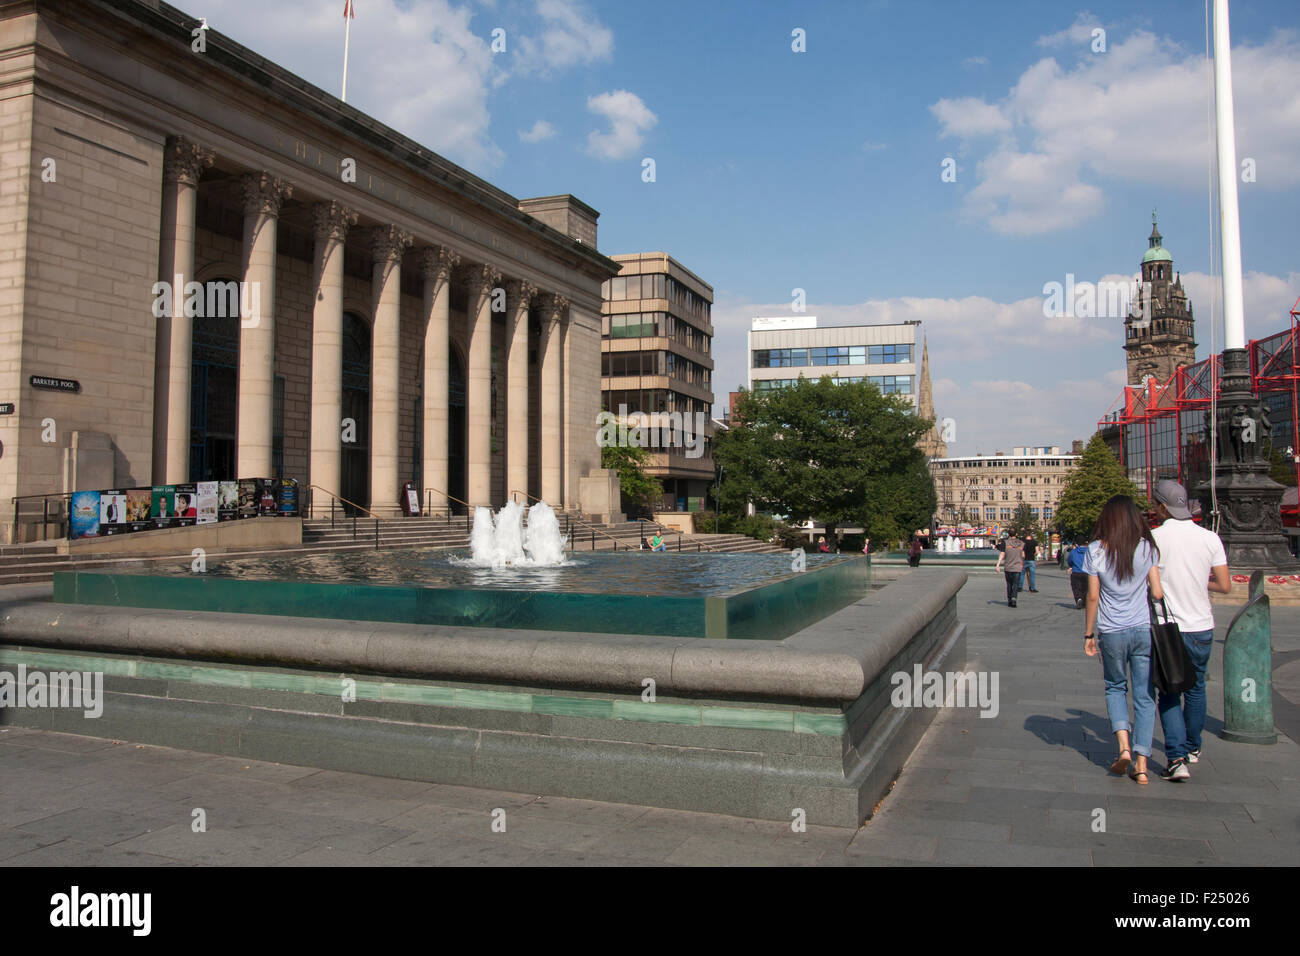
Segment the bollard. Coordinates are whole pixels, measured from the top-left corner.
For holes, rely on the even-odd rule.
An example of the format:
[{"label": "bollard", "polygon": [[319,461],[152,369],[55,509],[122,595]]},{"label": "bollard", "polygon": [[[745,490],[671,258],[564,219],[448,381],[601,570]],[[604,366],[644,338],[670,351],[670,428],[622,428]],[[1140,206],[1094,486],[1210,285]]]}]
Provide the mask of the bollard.
[{"label": "bollard", "polygon": [[1225,635],[1223,668],[1224,688],[1224,729],[1221,736],[1228,741],[1262,744],[1276,744],[1277,736],[1273,722],[1270,600],[1263,588],[1264,572],[1256,569],[1251,575],[1247,603],[1234,617]]}]

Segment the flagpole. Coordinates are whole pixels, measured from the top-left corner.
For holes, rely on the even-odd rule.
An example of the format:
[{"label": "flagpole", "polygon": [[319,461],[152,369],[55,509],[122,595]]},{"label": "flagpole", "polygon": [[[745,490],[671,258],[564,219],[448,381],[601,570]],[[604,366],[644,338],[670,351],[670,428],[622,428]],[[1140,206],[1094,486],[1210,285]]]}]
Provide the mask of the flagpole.
[{"label": "flagpole", "polygon": [[1213,27],[1215,98],[1222,268],[1223,300],[1226,349],[1241,349],[1245,347],[1241,251],[1237,183],[1237,167],[1228,10],[1228,0],[1215,0]]},{"label": "flagpole", "polygon": [[349,2],[345,7],[344,17],[345,21],[345,43],[343,63],[342,86],[341,101],[346,103],[347,75],[348,53],[350,34],[351,11]]}]

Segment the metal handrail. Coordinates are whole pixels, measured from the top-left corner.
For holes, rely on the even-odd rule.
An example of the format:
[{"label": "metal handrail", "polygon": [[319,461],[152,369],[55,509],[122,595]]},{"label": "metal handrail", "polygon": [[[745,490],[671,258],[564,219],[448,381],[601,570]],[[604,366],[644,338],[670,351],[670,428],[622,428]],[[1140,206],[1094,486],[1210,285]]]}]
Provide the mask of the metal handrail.
[{"label": "metal handrail", "polygon": [[[70,512],[71,492],[56,493],[34,494],[19,496],[11,496],[14,517],[11,532],[12,544],[17,544],[19,518],[20,518],[20,502],[26,500],[41,499],[43,504],[41,523],[43,531],[52,523],[57,525],[60,530],[60,537],[67,537],[69,532],[65,528],[65,520]],[[68,503],[62,509],[62,516],[51,518],[49,512],[49,501],[52,497]]]},{"label": "metal handrail", "polygon": [[[330,491],[324,487],[309,483],[307,487],[312,493],[309,509],[314,519],[315,516],[314,501],[314,490],[320,490],[330,497],[330,527],[335,528],[335,502],[342,502],[353,507],[357,511],[364,512],[375,521],[374,534],[375,551],[380,549],[380,533],[381,517],[360,505]],[[355,510],[352,516],[352,536],[354,541],[358,539],[357,516]]]},{"label": "metal handrail", "polygon": [[[469,529],[475,507],[468,502],[435,488],[425,487],[425,512],[426,516],[432,516],[433,511],[431,500],[432,494],[438,494],[465,507],[467,531]],[[447,519],[450,520],[451,511],[448,509]]]},{"label": "metal handrail", "polygon": [[[327,494],[330,498],[351,506],[356,509],[363,512],[370,517],[378,519],[380,517],[372,512],[368,509],[352,501],[334,493],[323,487],[315,484],[310,484],[306,487],[314,491],[319,490]],[[312,509],[314,518],[314,501]]]}]

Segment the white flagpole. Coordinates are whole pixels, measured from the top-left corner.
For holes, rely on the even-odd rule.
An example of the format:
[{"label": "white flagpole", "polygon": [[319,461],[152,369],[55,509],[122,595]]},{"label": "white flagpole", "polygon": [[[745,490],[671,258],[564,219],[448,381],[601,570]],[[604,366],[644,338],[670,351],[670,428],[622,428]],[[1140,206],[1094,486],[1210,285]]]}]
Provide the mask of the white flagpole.
[{"label": "white flagpole", "polygon": [[1243,349],[1245,345],[1240,232],[1237,181],[1238,171],[1235,144],[1235,133],[1228,10],[1228,0],[1214,0],[1214,66],[1220,225],[1222,249],[1222,275],[1226,349]]},{"label": "white flagpole", "polygon": [[345,7],[344,20],[345,18],[345,43],[343,63],[342,87],[341,100],[346,103],[348,50],[350,36],[351,6],[349,2]]}]

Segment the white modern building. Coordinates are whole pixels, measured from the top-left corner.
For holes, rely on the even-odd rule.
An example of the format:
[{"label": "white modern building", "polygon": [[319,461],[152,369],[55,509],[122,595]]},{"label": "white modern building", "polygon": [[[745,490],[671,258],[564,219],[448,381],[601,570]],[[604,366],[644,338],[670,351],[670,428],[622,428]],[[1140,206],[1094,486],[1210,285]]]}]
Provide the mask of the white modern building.
[{"label": "white modern building", "polygon": [[904,394],[916,406],[919,380],[920,355],[916,345],[918,323],[818,327],[816,316],[754,317],[748,337],[749,391],[759,392],[794,384],[799,377],[818,378],[826,374],[846,382],[868,381],[878,386],[884,394]]}]

